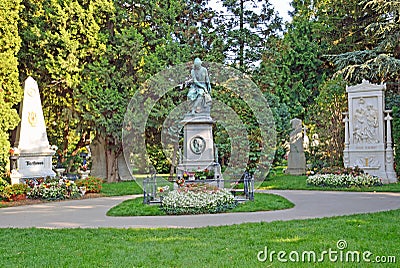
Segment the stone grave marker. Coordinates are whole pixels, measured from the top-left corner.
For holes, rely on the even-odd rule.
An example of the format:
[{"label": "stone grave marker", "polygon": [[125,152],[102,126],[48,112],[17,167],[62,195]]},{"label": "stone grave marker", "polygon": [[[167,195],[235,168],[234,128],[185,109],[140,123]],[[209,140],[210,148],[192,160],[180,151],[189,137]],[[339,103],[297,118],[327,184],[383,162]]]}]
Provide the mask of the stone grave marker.
[{"label": "stone grave marker", "polygon": [[385,84],[375,85],[363,79],[362,83],[354,86],[348,86],[346,90],[348,94],[348,113],[345,113],[345,134],[344,167],[358,167],[364,170],[365,172],[382,178],[384,183],[391,183],[397,181],[396,175],[394,169],[392,140],[391,133],[391,121],[390,110],[385,110],[384,98]]},{"label": "stone grave marker", "polygon": [[18,183],[23,178],[53,177],[56,175],[52,168],[52,157],[55,153],[55,151],[50,149],[42,108],[38,85],[36,81],[32,77],[28,77],[25,82],[23,100],[20,111],[21,121],[18,127],[15,145],[20,153],[17,162],[17,170],[12,170],[12,183]]}]

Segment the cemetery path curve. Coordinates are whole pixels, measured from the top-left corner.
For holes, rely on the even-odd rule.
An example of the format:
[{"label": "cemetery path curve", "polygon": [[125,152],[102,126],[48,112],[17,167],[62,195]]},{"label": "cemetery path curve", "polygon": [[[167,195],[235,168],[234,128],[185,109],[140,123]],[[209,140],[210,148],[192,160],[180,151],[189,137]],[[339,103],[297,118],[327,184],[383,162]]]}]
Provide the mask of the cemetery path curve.
[{"label": "cemetery path curve", "polygon": [[284,221],[296,219],[302,219],[319,218],[391,210],[400,208],[400,193],[372,193],[320,191],[284,190],[270,190],[262,192],[280,195],[286,198],[295,204],[294,208],[276,211],[214,214],[200,215],[166,216],[113,217],[106,216],[106,212],[112,207],[128,199],[134,198],[135,196],[108,197],[45,203],[34,205],[0,208],[0,228],[26,228],[30,227],[45,228],[101,228],[105,227],[118,228],[192,228],[210,226],[219,226],[253,222],[270,222],[280,220]]}]

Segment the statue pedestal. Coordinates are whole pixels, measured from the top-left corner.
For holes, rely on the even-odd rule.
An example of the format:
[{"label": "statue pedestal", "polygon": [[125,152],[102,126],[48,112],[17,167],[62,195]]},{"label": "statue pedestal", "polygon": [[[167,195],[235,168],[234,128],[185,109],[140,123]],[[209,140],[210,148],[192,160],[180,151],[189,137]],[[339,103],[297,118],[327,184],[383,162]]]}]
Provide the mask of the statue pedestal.
[{"label": "statue pedestal", "polygon": [[11,183],[12,185],[17,184],[22,182],[21,180],[22,176],[21,175],[17,170],[13,169],[11,172],[10,179],[11,177]]},{"label": "statue pedestal", "polygon": [[56,173],[52,169],[52,156],[56,153],[52,150],[47,150],[49,151],[37,152],[33,153],[21,151],[20,156],[18,159],[18,171],[22,178],[55,177]]},{"label": "statue pedestal", "polygon": [[183,158],[176,171],[178,177],[182,178],[184,172],[189,172],[191,173],[197,171],[210,170],[214,172],[214,179],[218,179],[222,181],[221,169],[215,158],[215,154],[212,129],[214,121],[208,113],[198,113],[200,114],[186,115],[182,122],[184,125],[184,135],[183,154]]}]

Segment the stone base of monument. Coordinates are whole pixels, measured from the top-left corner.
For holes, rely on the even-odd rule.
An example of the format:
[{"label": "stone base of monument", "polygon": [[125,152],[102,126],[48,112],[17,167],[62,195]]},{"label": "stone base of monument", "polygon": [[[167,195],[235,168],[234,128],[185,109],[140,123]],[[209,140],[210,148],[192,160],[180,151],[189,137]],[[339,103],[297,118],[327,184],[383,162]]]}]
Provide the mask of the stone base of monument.
[{"label": "stone base of monument", "polygon": [[56,153],[52,150],[42,152],[34,153],[21,152],[18,161],[18,171],[22,179],[27,178],[35,178],[44,177],[42,178],[51,177],[55,177],[56,173],[52,169],[52,156]]},{"label": "stone base of monument", "polygon": [[[190,162],[179,164],[176,170],[177,179],[184,178],[184,173],[189,173],[189,178],[185,179],[185,183],[206,183],[215,186],[219,188],[224,188],[224,180],[222,176],[221,167],[218,163],[214,163],[211,165],[194,165],[194,163],[188,163]],[[194,175],[195,172],[198,171],[204,170],[206,169],[210,171],[214,174],[213,178],[200,179],[196,179]],[[177,184],[174,184],[174,189],[178,188]]]},{"label": "stone base of monument", "polygon": [[216,155],[213,139],[212,129],[214,122],[209,113],[200,113],[193,115],[187,114],[181,122],[184,126],[183,160],[182,158],[176,169],[177,178],[184,178],[183,174],[186,173],[192,174],[207,170],[214,174],[214,178],[204,180],[200,179],[196,179],[192,176],[188,180],[195,183],[207,183],[216,186],[220,188],[224,188],[224,181],[222,177],[221,168],[219,164],[215,161]]},{"label": "stone base of monument", "polygon": [[304,152],[300,153],[294,153],[290,152],[288,156],[288,167],[285,171],[286,174],[295,175],[304,175],[306,171],[306,160]]},{"label": "stone base of monument", "polygon": [[352,153],[348,154],[348,161],[345,165],[345,167],[357,167],[361,169],[366,173],[371,175],[376,176],[382,179],[382,183],[386,184],[391,183],[397,183],[397,177],[395,172],[390,170],[384,165],[385,161],[385,150],[375,151],[368,150],[360,151],[354,150]]},{"label": "stone base of monument", "polygon": [[22,177],[20,173],[16,170],[12,170],[10,176],[11,180],[11,184],[13,185],[16,184],[24,182],[22,181]]},{"label": "stone base of monument", "polygon": [[289,169],[290,168],[286,169],[284,173],[286,174],[300,176],[300,175],[304,175],[305,173],[305,168],[291,168]]}]

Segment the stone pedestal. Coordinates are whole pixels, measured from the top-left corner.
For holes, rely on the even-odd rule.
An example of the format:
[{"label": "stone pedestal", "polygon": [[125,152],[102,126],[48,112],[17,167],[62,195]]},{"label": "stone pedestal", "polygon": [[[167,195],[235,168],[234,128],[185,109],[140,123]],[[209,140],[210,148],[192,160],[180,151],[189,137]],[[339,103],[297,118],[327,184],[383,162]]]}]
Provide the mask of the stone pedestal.
[{"label": "stone pedestal", "polygon": [[15,184],[22,183],[21,178],[22,180],[22,177],[20,173],[15,169],[14,168],[11,172],[10,176],[11,180],[11,184],[13,185]]},{"label": "stone pedestal", "polygon": [[218,179],[221,180],[223,185],[221,169],[215,157],[215,149],[213,139],[212,127],[214,122],[210,115],[207,113],[199,113],[201,114],[186,115],[182,122],[184,126],[184,131],[183,154],[181,161],[177,168],[176,172],[178,177],[182,177],[184,172],[192,172],[204,170],[206,169],[214,171],[214,179]]},{"label": "stone pedestal", "polygon": [[291,120],[292,131],[290,134],[290,150],[288,156],[288,167],[286,171],[287,174],[296,175],[301,175],[305,173],[306,167],[306,161],[303,144],[304,141],[303,134],[302,120],[295,118]]},{"label": "stone pedestal", "polygon": [[28,77],[25,82],[23,102],[22,103],[20,111],[21,121],[19,126],[18,126],[15,146],[19,152],[19,156],[17,162],[17,169],[14,173],[18,172],[19,175],[22,179],[27,178],[48,177],[47,176],[53,177],[56,175],[52,168],[52,157],[55,153],[55,151],[50,149],[41,103],[38,86],[36,82],[32,77]]},{"label": "stone pedestal", "polygon": [[355,86],[347,87],[349,110],[345,117],[345,136],[344,167],[353,167],[358,166],[367,173],[382,178],[384,183],[391,183],[397,181],[393,167],[393,154],[391,136],[391,128],[389,110],[386,119],[384,116],[384,91],[387,87],[383,84],[379,85],[372,84],[365,80],[360,84]]}]

